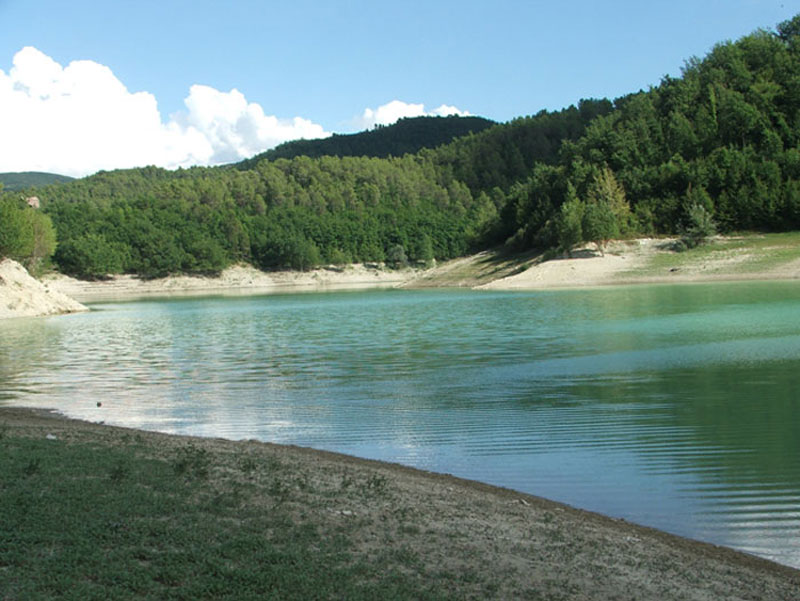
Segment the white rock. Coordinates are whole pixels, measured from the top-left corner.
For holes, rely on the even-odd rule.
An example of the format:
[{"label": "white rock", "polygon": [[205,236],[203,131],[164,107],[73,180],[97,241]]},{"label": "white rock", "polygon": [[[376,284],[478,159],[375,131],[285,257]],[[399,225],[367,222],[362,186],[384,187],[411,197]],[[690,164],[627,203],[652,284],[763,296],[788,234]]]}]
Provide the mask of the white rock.
[{"label": "white rock", "polygon": [[2,259],[0,263],[0,318],[21,317],[30,317],[86,311],[86,307],[63,294],[50,289],[29,275],[26,269],[18,263],[9,259]]}]

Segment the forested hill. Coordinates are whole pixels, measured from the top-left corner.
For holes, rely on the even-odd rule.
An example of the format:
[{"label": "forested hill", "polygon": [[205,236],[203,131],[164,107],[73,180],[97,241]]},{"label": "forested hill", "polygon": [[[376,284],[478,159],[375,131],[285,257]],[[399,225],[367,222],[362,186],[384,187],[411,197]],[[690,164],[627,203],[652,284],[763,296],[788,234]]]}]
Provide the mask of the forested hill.
[{"label": "forested hill", "polygon": [[800,15],[768,31],[759,30],[735,42],[719,43],[706,57],[688,60],[680,78],[665,77],[657,86],[614,100],[586,100],[560,111],[539,113],[464,136],[438,147],[390,158],[335,156],[257,159],[247,165],[169,171],[152,167],[103,173],[65,184],[36,188],[44,209],[35,220],[21,207],[18,193],[0,194],[0,254],[34,261],[47,256],[53,245],[41,243],[51,218],[59,238],[54,260],[60,270],[87,278],[125,271],[150,276],[182,271],[217,271],[235,261],[249,261],[263,268],[307,268],[318,264],[384,260],[393,265],[447,258],[500,243],[519,249],[559,246],[565,250],[582,241],[602,243],[611,237],[704,231],[800,229]]},{"label": "forested hill", "polygon": [[325,156],[362,156],[384,158],[391,156],[399,157],[405,154],[413,154],[424,148],[433,148],[449,142],[456,138],[472,133],[477,133],[495,125],[494,121],[478,117],[467,116],[427,117],[404,118],[391,125],[385,126],[378,126],[374,129],[352,134],[335,134],[331,137],[313,140],[299,140],[287,142],[236,165],[239,169],[250,169],[261,160],[289,159],[299,156],[307,156],[313,158]]},{"label": "forested hill", "polygon": [[562,144],[556,165],[538,164],[525,179],[509,188],[494,239],[512,239],[521,246],[569,246],[577,240],[595,240],[638,233],[676,233],[700,226],[709,231],[714,223],[720,231],[800,229],[800,15],[778,25],[775,31],[758,30],[736,42],[719,43],[705,58],[687,60],[681,78],[665,77],[657,87],[615,100],[614,110],[593,120],[579,140]]},{"label": "forested hill", "polygon": [[49,173],[37,172],[11,172],[7,173],[0,173],[0,182],[2,189],[9,191],[17,191],[36,186],[45,186],[51,184],[72,181],[74,178],[67,176]]}]

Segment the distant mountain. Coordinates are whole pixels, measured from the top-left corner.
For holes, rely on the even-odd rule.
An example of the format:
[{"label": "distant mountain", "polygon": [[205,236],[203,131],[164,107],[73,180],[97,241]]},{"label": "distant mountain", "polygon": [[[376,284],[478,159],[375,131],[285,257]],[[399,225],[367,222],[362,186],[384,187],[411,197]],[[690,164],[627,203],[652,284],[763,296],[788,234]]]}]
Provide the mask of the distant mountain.
[{"label": "distant mountain", "polygon": [[495,125],[493,121],[479,117],[446,116],[448,117],[426,117],[404,118],[389,126],[378,126],[374,129],[354,134],[336,134],[328,138],[313,140],[300,140],[287,142],[235,165],[241,169],[249,169],[262,160],[289,159],[299,156],[307,156],[313,158],[324,156],[364,156],[382,158],[416,153],[423,148],[433,148],[452,141],[456,138],[473,133],[478,133]]},{"label": "distant mountain", "polygon": [[27,188],[44,186],[52,184],[65,183],[74,180],[72,177],[56,174],[40,172],[9,172],[7,173],[0,173],[0,183],[2,183],[2,188],[7,191],[19,191]]}]

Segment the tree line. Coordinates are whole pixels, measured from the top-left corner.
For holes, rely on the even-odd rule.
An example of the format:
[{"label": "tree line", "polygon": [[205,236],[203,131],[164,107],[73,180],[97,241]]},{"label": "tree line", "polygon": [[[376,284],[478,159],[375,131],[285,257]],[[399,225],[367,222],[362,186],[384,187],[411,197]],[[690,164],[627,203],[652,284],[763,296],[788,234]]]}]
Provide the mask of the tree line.
[{"label": "tree line", "polygon": [[465,116],[429,116],[398,119],[396,123],[387,126],[377,125],[373,129],[353,134],[334,134],[328,138],[312,140],[296,140],[283,143],[272,149],[236,164],[237,168],[244,170],[250,169],[263,160],[290,159],[300,156],[315,158],[326,156],[363,156],[383,158],[413,154],[424,148],[434,148],[471,133],[477,133],[495,125],[493,121],[479,117]]}]

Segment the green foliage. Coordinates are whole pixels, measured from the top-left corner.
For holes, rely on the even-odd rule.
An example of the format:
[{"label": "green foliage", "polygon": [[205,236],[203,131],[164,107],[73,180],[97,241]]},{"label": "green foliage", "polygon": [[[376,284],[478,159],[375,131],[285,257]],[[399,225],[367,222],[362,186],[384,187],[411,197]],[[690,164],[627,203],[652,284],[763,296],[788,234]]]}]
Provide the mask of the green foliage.
[{"label": "green foliage", "polygon": [[[567,202],[567,187],[557,180],[563,177],[589,205],[603,198],[616,216],[620,236],[638,232],[675,234],[687,227],[688,208],[697,203],[713,214],[720,230],[785,230],[799,228],[798,201],[800,122],[799,16],[778,26],[777,33],[758,31],[737,41],[717,45],[706,58],[689,60],[680,79],[666,77],[658,87],[615,100],[614,109],[597,115],[577,138],[563,139],[557,159],[552,164],[559,175],[554,180],[529,178],[523,204],[513,194],[510,201],[517,206],[501,208],[501,236],[522,231],[528,244],[548,237],[547,225],[553,217],[564,223],[559,207]],[[590,222],[599,217],[593,208],[588,217]],[[597,237],[595,231],[583,236]]]},{"label": "green foliage", "polygon": [[588,203],[585,207],[581,224],[582,226],[582,237],[584,240],[594,242],[601,254],[604,254],[605,245],[612,239],[619,235],[618,220],[614,212],[609,203],[602,201]]},{"label": "green foliage", "polygon": [[18,259],[29,254],[32,249],[32,232],[29,231],[25,209],[21,204],[13,201],[8,200],[0,203],[0,257],[7,257]]},{"label": "green foliage", "polygon": [[[35,190],[57,231],[60,247],[55,259],[60,270],[87,278],[125,271],[151,277],[179,272],[214,273],[237,261],[247,261],[266,269],[309,269],[322,263],[395,260],[396,247],[402,247],[408,261],[428,262],[503,243],[518,250],[558,245],[566,251],[588,238],[602,248],[610,236],[682,232],[689,225],[691,206],[703,206],[721,231],[800,229],[800,53],[800,16],[779,25],[776,32],[758,31],[737,41],[717,45],[705,58],[688,60],[681,78],[665,77],[657,87],[614,100],[584,100],[561,111],[540,113],[483,129],[487,122],[451,118],[408,120],[364,134],[287,145],[279,151],[292,158],[255,158],[235,166],[169,171],[153,167],[100,173],[81,180]],[[38,258],[53,250],[43,221],[35,248],[18,214],[6,208],[20,199],[2,194],[6,214],[0,226],[0,253]],[[435,148],[423,147],[460,134],[464,125],[473,132]],[[416,149],[418,153],[383,159],[347,154],[399,154]],[[312,159],[297,152],[322,154]]]},{"label": "green foliage", "polygon": [[583,225],[585,206],[575,195],[572,189],[569,198],[561,207],[556,226],[558,238],[559,247],[570,256],[572,249],[584,240]]},{"label": "green foliage", "polygon": [[68,240],[60,244],[56,252],[55,259],[63,271],[87,279],[95,279],[102,278],[110,274],[122,272],[125,261],[124,251],[108,242],[103,234],[89,233],[86,235]]},{"label": "green foliage", "polygon": [[[379,557],[358,550],[362,525],[331,518],[331,498],[344,498],[349,502],[383,502],[392,489],[379,473],[358,482],[357,490],[344,493],[335,489],[311,490],[306,475],[272,460],[270,478],[261,478],[254,462],[245,470],[224,453],[213,453],[194,444],[162,446],[164,441],[114,445],[107,436],[66,442],[14,435],[4,436],[0,464],[0,516],[0,596],[4,599],[151,599],[200,600],[278,599],[293,600],[324,599],[447,599],[457,581],[426,573],[411,557],[400,557],[401,546],[386,542],[394,556]],[[385,542],[396,530],[384,525],[379,536]]]},{"label": "green foliage", "polygon": [[284,143],[270,150],[237,164],[237,168],[245,170],[254,168],[261,160],[292,159],[301,156],[316,158],[327,156],[377,157],[382,158],[416,153],[423,148],[433,148],[452,141],[455,138],[482,131],[496,124],[492,121],[478,117],[447,116],[449,117],[426,117],[404,118],[389,126],[378,126],[374,129],[354,134],[338,135],[316,140],[297,140]]},{"label": "green foliage", "polygon": [[396,159],[334,158],[262,161],[254,171],[212,168],[170,172],[154,168],[103,173],[62,186],[45,188],[37,191],[57,226],[62,244],[56,260],[61,271],[82,277],[101,277],[108,273],[129,272],[151,277],[180,272],[216,272],[237,261],[249,261],[263,269],[310,269],[328,262],[383,261],[389,249],[400,243],[410,259],[423,262],[466,253],[468,233],[485,213],[485,206],[475,202],[467,187],[453,180],[443,180],[430,160],[410,156]]},{"label": "green foliage", "polygon": [[516,119],[506,124],[488,129],[478,134],[463,137],[430,153],[435,163],[445,173],[464,183],[476,197],[481,192],[489,193],[495,189],[508,190],[516,183],[525,180],[539,164],[557,164],[563,142],[577,140],[585,132],[587,125],[599,116],[610,113],[612,106],[608,100],[580,100],[578,107],[572,106],[557,112],[542,111],[535,115]]},{"label": "green foliage", "polygon": [[61,183],[72,181],[74,178],[62,175],[39,172],[8,172],[6,173],[0,173],[0,188],[9,191],[20,191],[29,188]]},{"label": "green foliage", "polygon": [[[589,204],[597,207],[592,218],[597,222],[602,231],[603,239],[608,240],[622,233],[628,233],[632,228],[632,217],[624,188],[618,181],[614,173],[605,165],[595,176],[589,188],[588,195]],[[599,238],[595,236],[587,236],[587,240],[595,241]]]},{"label": "green foliage", "polygon": [[408,266],[408,259],[404,247],[399,244],[395,244],[387,250],[386,261],[390,266],[396,269]]},{"label": "green foliage", "polygon": [[708,238],[716,234],[716,225],[712,217],[711,211],[701,204],[695,203],[689,207],[687,216],[688,224],[681,238],[682,243],[688,248],[693,248],[704,242]]},{"label": "green foliage", "polygon": [[5,199],[0,198],[0,258],[7,257],[20,261],[31,270],[35,271],[46,261],[51,257],[56,247],[56,232],[49,217],[37,210],[31,208],[21,202],[9,197]]}]

